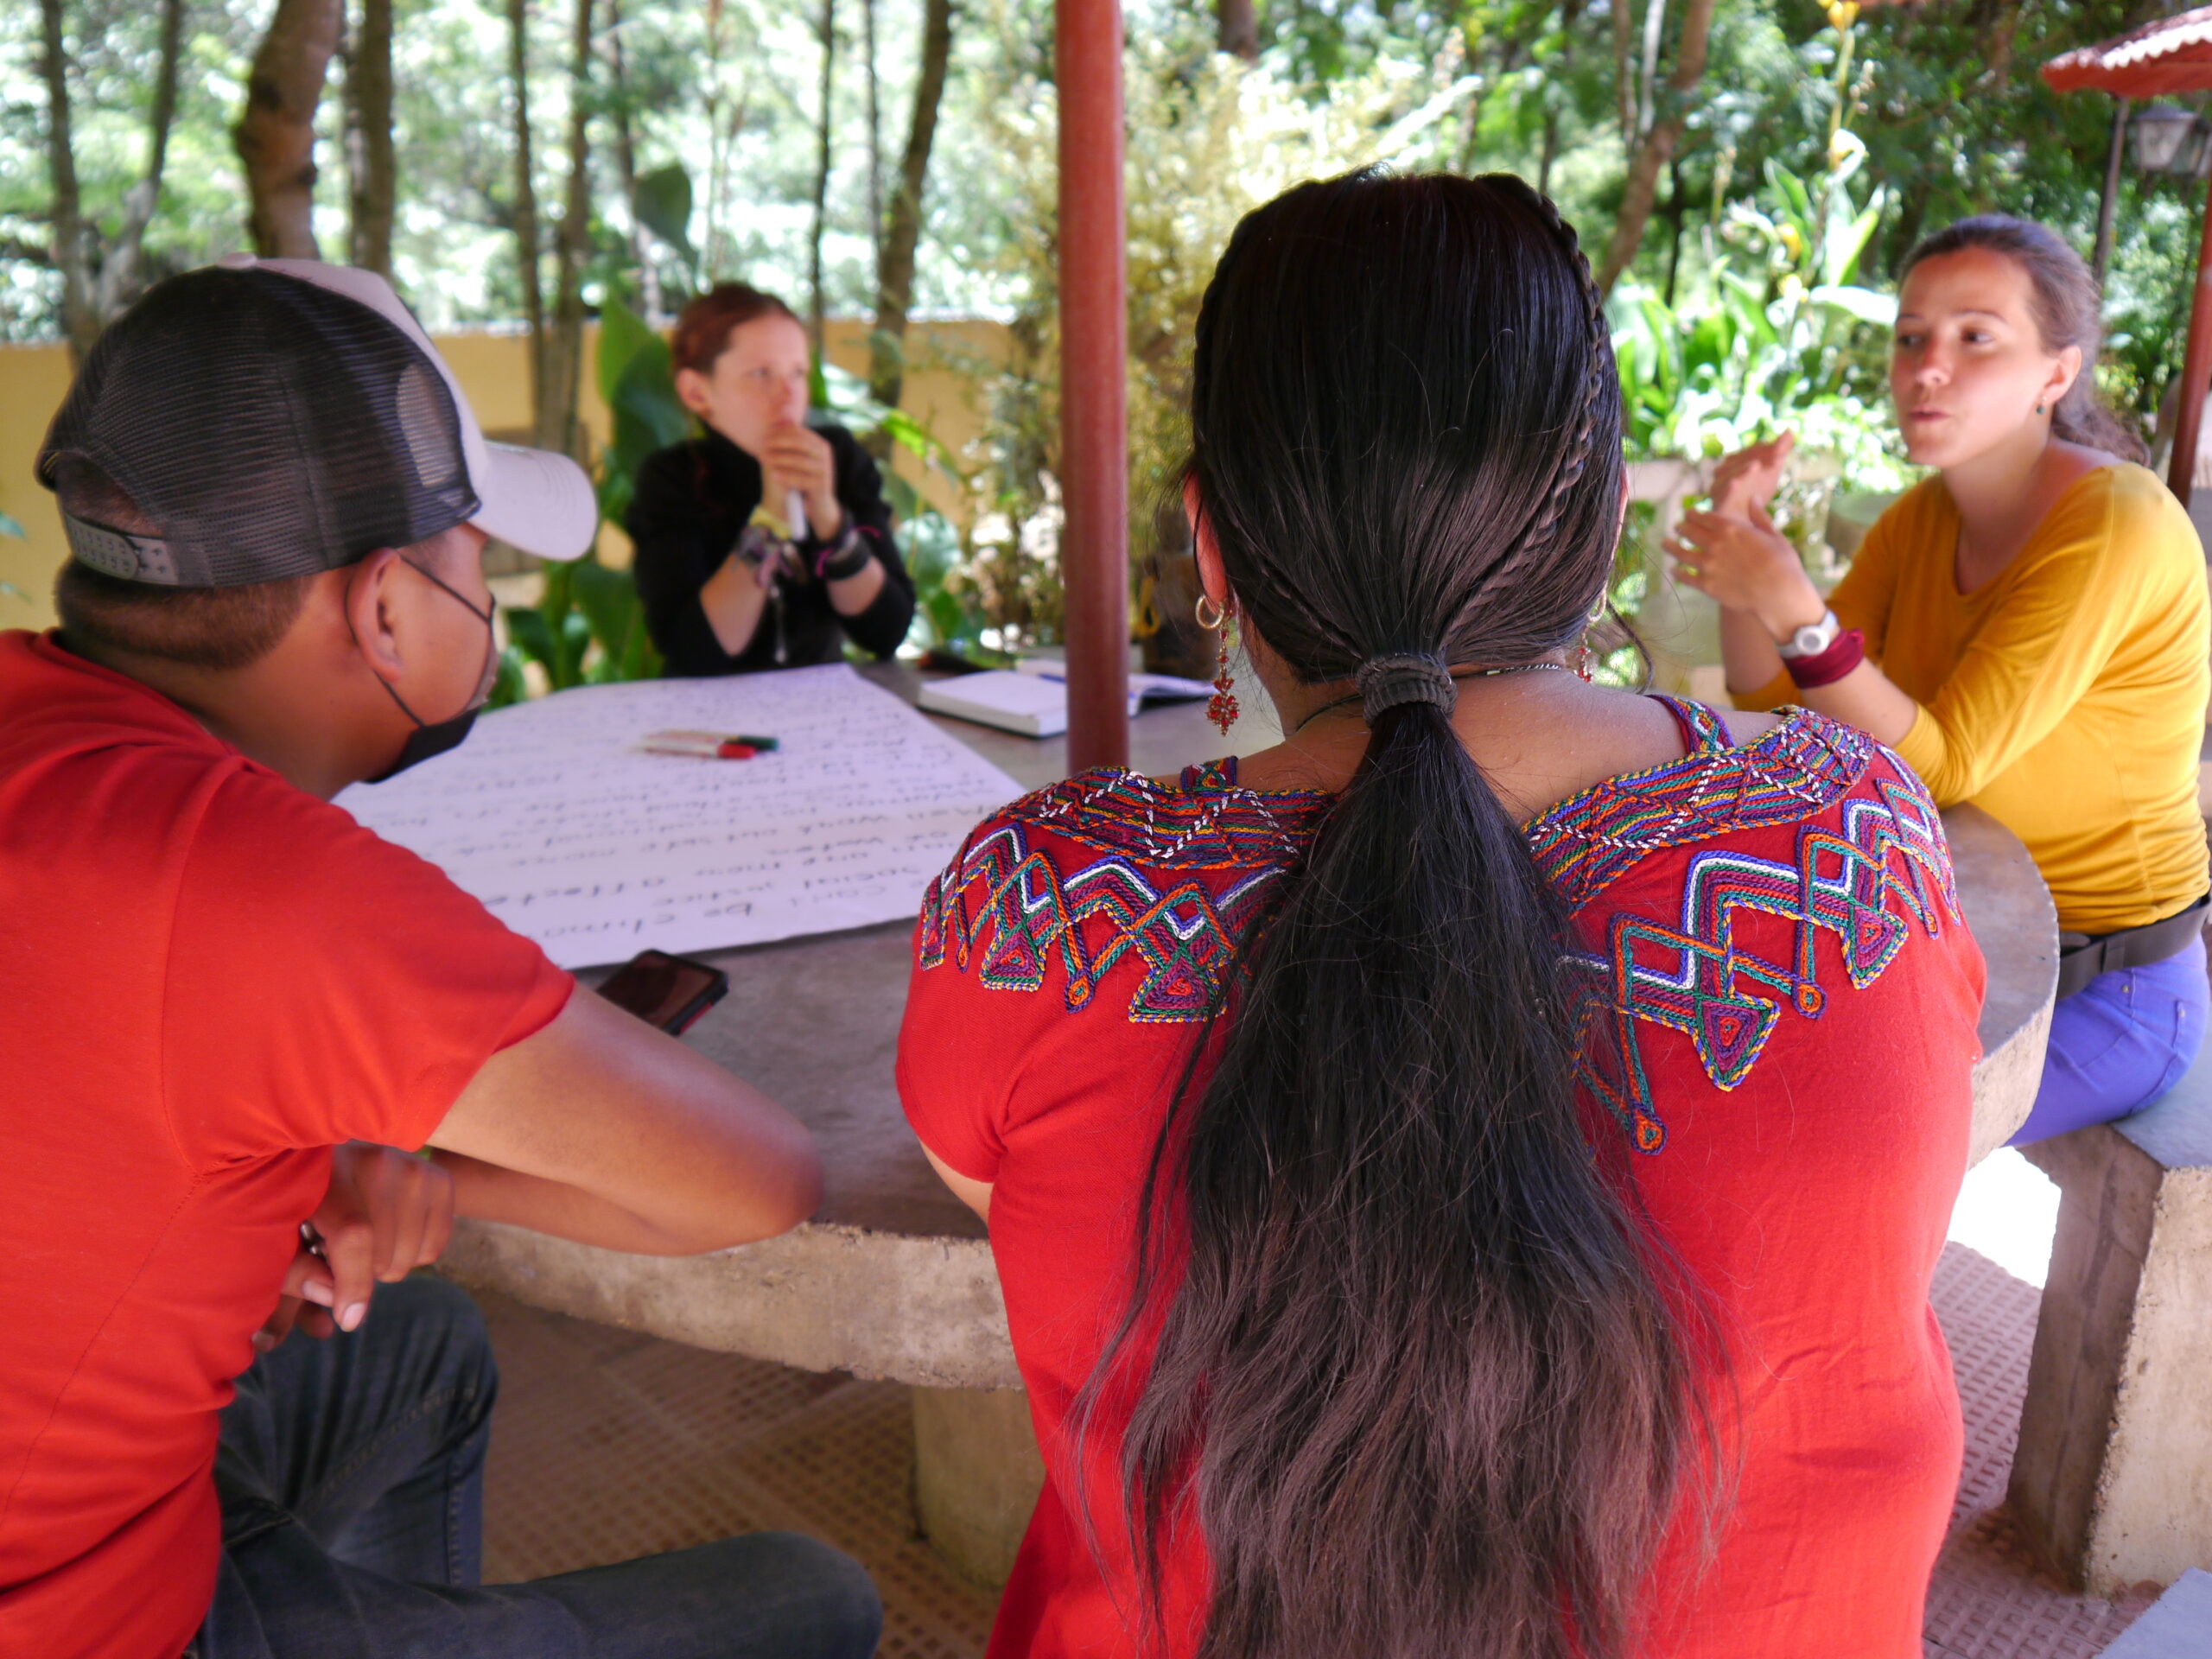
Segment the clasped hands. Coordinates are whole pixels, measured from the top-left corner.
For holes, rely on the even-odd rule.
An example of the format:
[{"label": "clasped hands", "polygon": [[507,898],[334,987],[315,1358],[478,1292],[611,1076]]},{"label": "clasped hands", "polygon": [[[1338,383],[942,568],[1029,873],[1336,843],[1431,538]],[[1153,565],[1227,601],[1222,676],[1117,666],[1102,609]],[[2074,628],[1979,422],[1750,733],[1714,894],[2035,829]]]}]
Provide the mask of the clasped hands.
[{"label": "clasped hands", "polygon": [[[843,530],[844,513],[835,490],[835,454],[827,440],[802,423],[786,423],[771,429],[762,444],[762,453],[757,457],[764,474],[764,496],[772,512],[781,518],[788,493],[797,490],[805,499],[807,519],[817,540],[827,543]],[[790,526],[793,537],[802,537],[807,526]]]},{"label": "clasped hands", "polygon": [[435,1262],[449,1241],[454,1215],[452,1176],[438,1164],[388,1147],[354,1142],[334,1149],[329,1189],[308,1223],[315,1236],[312,1247],[304,1239],[286,1274],[276,1307],[253,1339],[257,1352],[272,1351],[296,1325],[319,1338],[357,1328],[367,1312],[375,1281],[397,1282],[416,1268]]},{"label": "clasped hands", "polygon": [[1797,628],[1820,620],[1827,607],[1789,542],[1777,531],[1765,507],[1779,484],[1783,466],[1794,445],[1794,435],[1787,432],[1726,457],[1715,470],[1707,510],[1687,512],[1663,546],[1675,577],[1713,598],[1721,607],[1755,618],[1776,642],[1787,641]]}]

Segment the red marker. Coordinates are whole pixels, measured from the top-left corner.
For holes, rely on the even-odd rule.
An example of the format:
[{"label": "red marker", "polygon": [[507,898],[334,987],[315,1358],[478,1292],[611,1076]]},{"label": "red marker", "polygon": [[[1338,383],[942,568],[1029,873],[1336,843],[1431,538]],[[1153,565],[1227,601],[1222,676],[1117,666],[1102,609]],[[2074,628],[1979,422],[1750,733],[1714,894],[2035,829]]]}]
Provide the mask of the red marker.
[{"label": "red marker", "polygon": [[741,760],[752,759],[760,753],[777,749],[777,740],[747,734],[729,734],[684,730],[670,730],[648,734],[641,741],[645,752],[697,758]]}]

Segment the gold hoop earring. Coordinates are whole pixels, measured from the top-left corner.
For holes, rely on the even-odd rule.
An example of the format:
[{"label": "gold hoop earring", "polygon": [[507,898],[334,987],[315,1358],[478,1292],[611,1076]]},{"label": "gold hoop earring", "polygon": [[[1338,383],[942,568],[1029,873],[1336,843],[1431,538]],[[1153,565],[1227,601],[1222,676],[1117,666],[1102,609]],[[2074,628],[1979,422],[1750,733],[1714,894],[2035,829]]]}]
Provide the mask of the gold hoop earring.
[{"label": "gold hoop earring", "polygon": [[[1227,620],[1226,609],[1202,592],[1198,596],[1194,607],[1194,615],[1198,626],[1208,632],[1217,632],[1223,628]],[[1206,610],[1209,606],[1214,607],[1212,619],[1209,620]]]}]

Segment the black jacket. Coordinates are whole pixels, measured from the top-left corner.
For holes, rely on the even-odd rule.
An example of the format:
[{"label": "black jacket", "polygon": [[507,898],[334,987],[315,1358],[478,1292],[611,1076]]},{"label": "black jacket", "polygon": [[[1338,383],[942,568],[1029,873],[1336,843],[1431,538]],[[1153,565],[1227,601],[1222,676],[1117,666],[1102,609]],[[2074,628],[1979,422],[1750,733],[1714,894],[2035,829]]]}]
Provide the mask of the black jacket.
[{"label": "black jacket", "polygon": [[[886,570],[885,586],[866,611],[853,618],[838,615],[820,582],[782,582],[780,611],[772,597],[753,640],[735,657],[722,649],[700,604],[700,591],[725,560],[762,498],[762,473],[757,461],[716,432],[654,453],[641,466],[625,524],[636,548],[633,571],[651,637],[673,677],[709,676],[836,661],[842,655],[842,633],[878,657],[891,657],[907,633],[914,609],[914,589],[891,535],[892,519],[875,463],[847,429],[833,425],[817,428],[834,450],[836,497]],[[820,546],[810,531],[800,548],[811,555]]]}]

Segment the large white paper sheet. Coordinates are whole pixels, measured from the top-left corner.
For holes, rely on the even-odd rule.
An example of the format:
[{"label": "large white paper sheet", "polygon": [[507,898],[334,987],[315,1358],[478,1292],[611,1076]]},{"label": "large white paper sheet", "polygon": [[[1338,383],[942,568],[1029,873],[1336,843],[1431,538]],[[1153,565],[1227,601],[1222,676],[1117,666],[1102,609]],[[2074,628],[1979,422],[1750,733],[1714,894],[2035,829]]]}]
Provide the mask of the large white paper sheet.
[{"label": "large white paper sheet", "polygon": [[[619,962],[647,947],[680,952],[731,947],[913,917],[924,891],[978,819],[1023,791],[1013,779],[844,664],[721,678],[581,688],[484,715],[466,745],[382,785],[354,786],[337,801],[366,827],[429,860],[566,969]],[[740,762],[643,753],[645,734],[671,728],[775,735],[781,749]]]}]

